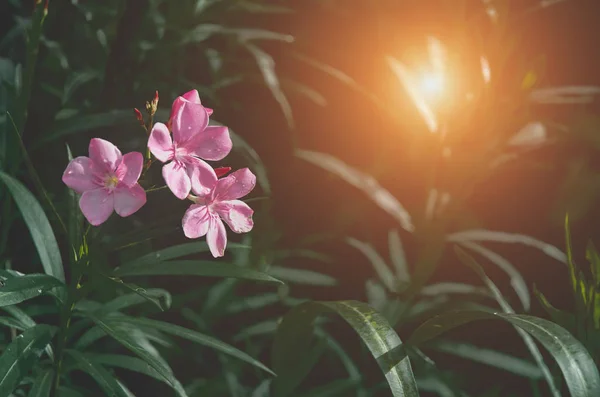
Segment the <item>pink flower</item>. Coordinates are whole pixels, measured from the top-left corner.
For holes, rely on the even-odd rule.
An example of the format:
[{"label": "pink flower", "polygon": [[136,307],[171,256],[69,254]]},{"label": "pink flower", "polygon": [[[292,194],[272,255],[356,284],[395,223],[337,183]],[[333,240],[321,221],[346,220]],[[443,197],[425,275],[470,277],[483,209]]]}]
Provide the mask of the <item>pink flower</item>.
[{"label": "pink flower", "polygon": [[[148,143],[148,147],[154,156],[163,163],[170,162],[163,167],[162,173],[167,185],[177,198],[184,200],[189,194],[193,185],[198,194],[208,194],[216,177],[213,168],[203,160],[217,161],[224,158],[231,150],[232,144],[227,127],[219,126],[208,126],[209,111],[201,105],[198,93],[194,90],[179,97],[173,102],[171,120],[173,135],[172,139],[168,127],[162,123],[157,123],[153,126]],[[197,169],[198,175],[192,184],[191,174]]]},{"label": "pink flower", "polygon": [[[183,103],[189,102],[201,105],[201,101],[197,90],[191,90],[177,98],[172,107],[171,113],[169,119],[169,123],[174,117],[177,112]],[[206,111],[208,116],[212,115],[213,109],[205,107],[204,108]]]},{"label": "pink flower", "polygon": [[122,155],[119,149],[108,141],[98,138],[93,138],[89,145],[89,157],[81,156],[74,159],[69,163],[62,177],[63,182],[69,187],[82,195],[79,202],[82,212],[91,225],[97,226],[105,222],[114,210],[122,217],[130,216],[141,208],[146,202],[146,194],[143,188],[137,183],[143,167],[143,155],[138,152],[132,152]]},{"label": "pink flower", "polygon": [[213,257],[223,257],[227,242],[227,236],[223,220],[227,223],[233,232],[238,233],[249,232],[253,227],[253,211],[245,202],[238,200],[249,193],[254,187],[256,183],[256,177],[248,168],[243,168],[215,182],[209,193],[205,195],[195,191],[200,197],[194,198],[195,203],[189,207],[182,220],[182,224],[185,236],[189,238],[198,238],[206,235],[208,245]]}]

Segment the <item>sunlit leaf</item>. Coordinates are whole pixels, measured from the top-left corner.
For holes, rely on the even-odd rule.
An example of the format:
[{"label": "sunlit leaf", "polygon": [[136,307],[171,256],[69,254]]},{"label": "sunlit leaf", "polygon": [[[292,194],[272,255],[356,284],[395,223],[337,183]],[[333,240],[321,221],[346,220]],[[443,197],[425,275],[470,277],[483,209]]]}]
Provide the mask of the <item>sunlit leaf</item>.
[{"label": "sunlit leaf", "polygon": [[[475,260],[459,247],[455,245],[455,252],[461,261],[475,271],[486,285],[504,312],[508,314],[514,314],[514,310],[505,299],[500,291],[490,278],[485,273],[481,267]],[[544,360],[542,355],[537,346],[530,335],[524,330],[515,326],[516,330],[522,338],[537,364],[550,388],[551,393],[556,397],[560,397],[560,392],[552,375]]]},{"label": "sunlit leaf", "polygon": [[84,354],[76,350],[67,349],[65,352],[71,356],[77,363],[77,368],[89,374],[98,384],[105,393],[110,396],[121,397],[130,397],[119,384],[116,378],[100,365],[92,361]]},{"label": "sunlit leaf", "polygon": [[415,78],[405,65],[399,61],[391,57],[387,57],[388,64],[389,64],[399,81],[400,81],[418,110],[426,124],[430,132],[438,132],[438,127],[437,118],[421,93],[417,88]]},{"label": "sunlit leaf", "polygon": [[555,246],[536,239],[530,236],[516,233],[511,233],[487,230],[483,229],[471,229],[449,234],[447,240],[452,242],[461,243],[468,242],[485,241],[514,244],[521,244],[533,247],[539,250],[548,256],[558,261],[567,264],[567,258],[565,253]]},{"label": "sunlit leaf", "polygon": [[65,280],[61,254],[53,231],[47,218],[42,208],[39,203],[30,191],[20,182],[7,174],[0,171],[0,180],[5,185],[12,196],[30,232],[46,274],[53,276],[61,281]]},{"label": "sunlit leaf", "polygon": [[600,87],[596,86],[565,86],[561,87],[544,88],[533,90],[530,94],[530,100],[540,104],[584,104],[593,102],[595,96],[600,94]]},{"label": "sunlit leaf", "polygon": [[514,146],[538,146],[546,142],[548,138],[546,128],[544,124],[540,122],[531,122],[527,124],[514,135],[509,139],[508,144]]},{"label": "sunlit leaf", "polygon": [[388,243],[390,255],[391,262],[395,269],[397,279],[402,282],[410,282],[410,276],[408,268],[408,263],[406,257],[399,234],[397,230],[391,230],[388,234]]},{"label": "sunlit leaf", "polygon": [[402,228],[410,232],[414,231],[414,226],[412,223],[410,214],[389,191],[380,186],[378,182],[371,176],[353,168],[331,155],[317,152],[302,150],[296,150],[296,156],[301,158],[334,174],[341,178],[345,181],[361,190],[383,210],[397,220]]},{"label": "sunlit leaf", "polygon": [[479,287],[468,284],[452,282],[442,282],[438,283],[432,284],[423,287],[421,290],[421,295],[434,297],[436,296],[450,294],[470,294],[475,295],[490,296],[489,292],[484,288]]},{"label": "sunlit leaf", "polygon": [[263,77],[265,83],[280,106],[290,129],[293,129],[295,125],[291,107],[287,98],[281,88],[278,76],[275,71],[275,61],[270,55],[254,44],[246,43],[245,46],[254,57]]},{"label": "sunlit leaf", "polygon": [[53,276],[42,274],[32,274],[9,278],[4,281],[4,285],[0,289],[0,306],[6,306],[13,305],[38,296],[56,287],[64,287],[64,284]]},{"label": "sunlit leaf", "polygon": [[350,245],[358,250],[370,261],[380,280],[390,292],[395,292],[398,290],[395,277],[388,265],[371,244],[362,242],[353,238],[347,238],[346,242]]},{"label": "sunlit leaf", "polygon": [[533,379],[539,379],[543,377],[542,372],[535,364],[523,359],[500,352],[482,347],[456,341],[451,341],[445,340],[443,341],[437,341],[428,345],[429,348],[446,353],[505,370],[515,374]]},{"label": "sunlit leaf", "polygon": [[459,326],[479,320],[492,319],[500,319],[518,327],[532,336],[548,350],[557,362],[564,376],[572,397],[591,397],[600,395],[600,376],[593,360],[583,345],[566,330],[558,325],[549,321],[534,316],[502,313],[492,313],[481,311],[452,311],[437,316],[426,322],[417,328],[407,343],[417,345],[433,339],[446,332]]},{"label": "sunlit leaf", "polygon": [[37,362],[43,351],[54,335],[56,328],[48,325],[37,325],[26,330],[15,338],[5,349],[0,357],[0,396],[9,396],[18,385],[22,378],[28,374],[30,370]]},{"label": "sunlit leaf", "polygon": [[496,265],[510,276],[510,283],[520,300],[523,307],[526,311],[529,311],[531,303],[530,293],[526,282],[521,274],[510,262],[500,255],[493,251],[479,244],[469,241],[465,241],[459,244],[477,253]]},{"label": "sunlit leaf", "polygon": [[283,284],[281,281],[265,273],[248,268],[237,266],[227,262],[212,261],[176,260],[178,261],[169,261],[147,264],[133,266],[129,265],[125,265],[115,270],[115,275],[119,277],[138,276],[146,276],[175,275],[214,277],[220,277],[233,278],[269,282]]},{"label": "sunlit leaf", "polygon": [[294,363],[300,360],[311,350],[314,319],[321,314],[334,312],[341,315],[348,324],[356,331],[378,362],[387,379],[390,388],[394,396],[418,396],[417,387],[412,372],[409,360],[405,357],[394,365],[388,365],[395,357],[394,352],[402,346],[401,340],[385,319],[366,304],[354,301],[340,301],[336,302],[307,302],[296,307],[284,316],[276,335],[272,352],[273,365],[279,376],[275,379],[273,384],[276,397],[287,395],[291,391],[289,385],[285,384],[284,375],[294,369]]}]

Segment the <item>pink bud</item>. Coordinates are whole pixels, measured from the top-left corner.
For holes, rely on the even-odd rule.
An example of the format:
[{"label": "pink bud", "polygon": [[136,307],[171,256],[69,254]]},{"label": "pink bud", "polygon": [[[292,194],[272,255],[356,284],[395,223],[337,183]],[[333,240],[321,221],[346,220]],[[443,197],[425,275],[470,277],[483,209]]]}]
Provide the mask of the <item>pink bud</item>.
[{"label": "pink bud", "polygon": [[134,111],[136,118],[140,123],[140,125],[144,126],[145,124],[144,122],[142,113],[136,108],[134,108]]},{"label": "pink bud", "polygon": [[218,167],[220,168],[215,168],[214,170],[218,179],[225,175],[230,171],[231,171],[231,167]]}]

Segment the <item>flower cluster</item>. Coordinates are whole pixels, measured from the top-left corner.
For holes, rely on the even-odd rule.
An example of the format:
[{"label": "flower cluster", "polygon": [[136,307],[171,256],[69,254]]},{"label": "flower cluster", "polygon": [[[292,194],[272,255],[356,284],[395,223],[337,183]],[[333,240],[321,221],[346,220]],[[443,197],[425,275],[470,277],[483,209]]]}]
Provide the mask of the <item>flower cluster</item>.
[{"label": "flower cluster", "polygon": [[[168,124],[158,122],[151,126],[147,147],[155,159],[163,163],[162,174],[167,186],[179,200],[187,199],[193,202],[183,216],[182,225],[185,236],[189,238],[206,237],[211,252],[214,257],[224,256],[227,238],[224,222],[236,233],[249,232],[253,226],[253,210],[240,199],[252,191],[256,183],[256,177],[249,169],[243,168],[225,176],[232,169],[228,167],[214,168],[205,161],[218,161],[224,159],[232,149],[232,142],[227,127],[209,125],[209,117],[213,111],[203,106],[196,90],[192,90],[177,98],[173,103]],[[152,164],[152,159],[144,165],[144,156],[138,152],[123,154],[114,144],[99,138],[93,138],[89,145],[89,157],[81,156],[74,159],[69,163],[62,177],[64,183],[81,195],[79,203],[81,211],[91,225],[97,226],[105,222],[114,211],[122,217],[132,215],[146,203],[146,192],[138,181],[143,172]],[[158,99],[158,95],[147,107],[151,117],[156,110]],[[145,125],[140,112],[136,110],[136,115],[141,124]]]}]

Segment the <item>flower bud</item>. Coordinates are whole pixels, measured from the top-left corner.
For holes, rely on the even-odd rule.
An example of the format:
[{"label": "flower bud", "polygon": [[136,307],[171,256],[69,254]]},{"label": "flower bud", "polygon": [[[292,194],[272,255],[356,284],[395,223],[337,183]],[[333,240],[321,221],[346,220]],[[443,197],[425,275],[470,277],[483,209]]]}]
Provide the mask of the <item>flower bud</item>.
[{"label": "flower bud", "polygon": [[145,126],[145,125],[142,113],[136,108],[134,108],[134,112],[137,120],[139,121],[141,126]]},{"label": "flower bud", "polygon": [[217,178],[220,178],[224,176],[230,171],[231,171],[231,167],[218,167],[220,168],[215,168],[214,170],[217,176]]}]

